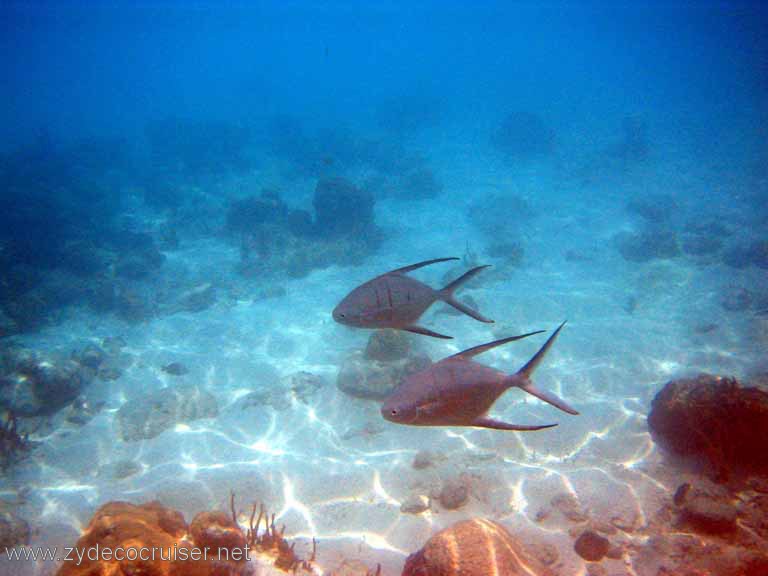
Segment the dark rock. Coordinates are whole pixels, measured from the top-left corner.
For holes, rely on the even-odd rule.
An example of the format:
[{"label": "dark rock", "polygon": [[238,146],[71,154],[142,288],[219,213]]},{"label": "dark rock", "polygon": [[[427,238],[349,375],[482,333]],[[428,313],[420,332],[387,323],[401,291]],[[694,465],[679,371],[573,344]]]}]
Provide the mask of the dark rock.
[{"label": "dark rock", "polygon": [[304,371],[300,371],[283,378],[283,384],[286,385],[295,398],[304,403],[308,403],[310,397],[319,391],[326,383],[322,377]]},{"label": "dark rock", "polygon": [[56,412],[76,398],[89,382],[91,377],[78,363],[71,360],[57,360],[49,358],[35,358],[33,361],[17,365],[15,370],[4,377],[5,386],[0,387],[0,401],[20,415],[27,416],[48,415]]},{"label": "dark rock", "polygon": [[205,418],[215,418],[218,414],[218,406],[214,396],[197,387],[179,387],[177,388],[167,388],[130,400],[121,406],[117,413],[117,421],[121,437],[125,441],[135,441],[154,438],[164,431],[180,423],[186,423]]},{"label": "dark rock", "polygon": [[177,376],[181,376],[189,373],[189,369],[183,364],[179,362],[173,362],[161,367],[162,371],[170,375]]},{"label": "dark rock", "polygon": [[0,338],[2,338],[13,335],[19,332],[19,327],[15,320],[14,320],[6,314],[2,308],[0,308]]},{"label": "dark rock", "polygon": [[374,331],[369,338],[365,352],[365,358],[371,360],[383,362],[395,361],[405,359],[410,353],[410,341],[408,337],[404,332],[396,330],[386,329]]},{"label": "dark rock", "polygon": [[671,454],[705,463],[708,471],[715,474],[717,479],[724,480],[732,474],[750,473],[763,476],[768,475],[768,453],[763,446],[763,439],[768,438],[768,392],[757,388],[744,387],[734,379],[703,374],[694,378],[675,380],[666,384],[653,400],[648,422],[652,438]]},{"label": "dark rock", "polygon": [[97,370],[106,357],[106,353],[99,347],[94,344],[88,344],[83,350],[78,353],[73,353],[73,360],[74,360],[83,366]]},{"label": "dark rock", "polygon": [[409,496],[401,503],[400,510],[402,513],[411,514],[421,514],[429,509],[429,502],[427,498],[423,496],[414,494]]},{"label": "dark rock", "polygon": [[227,230],[232,233],[246,233],[263,224],[276,224],[281,225],[285,224],[288,217],[288,208],[282,201],[276,191],[264,190],[259,197],[251,197],[232,202],[228,210],[226,224]]},{"label": "dark rock", "polygon": [[552,128],[538,115],[527,111],[515,111],[507,116],[492,138],[492,144],[503,154],[505,158],[511,161],[527,160],[549,155],[553,152],[555,144],[555,134]]},{"label": "dark rock", "polygon": [[752,295],[750,291],[742,287],[731,287],[722,295],[721,304],[724,309],[731,312],[741,312],[749,309],[752,303]]},{"label": "dark rock", "polygon": [[287,220],[287,227],[291,234],[300,237],[310,237],[314,232],[314,224],[312,220],[312,215],[307,210],[291,210],[288,215]]},{"label": "dark rock", "polygon": [[697,494],[685,500],[680,509],[680,522],[697,532],[715,535],[722,535],[736,531],[737,509],[730,503],[717,500],[707,494]]},{"label": "dark rock", "polygon": [[683,236],[682,245],[683,252],[692,256],[701,256],[713,254],[721,250],[723,243],[721,238],[704,235],[692,235],[688,234]]},{"label": "dark rock", "polygon": [[625,260],[632,262],[645,262],[655,259],[666,259],[678,256],[680,252],[676,234],[672,229],[661,228],[633,234],[623,233],[616,236],[615,241],[621,254]]},{"label": "dark rock", "polygon": [[419,451],[414,457],[412,464],[413,468],[418,470],[425,469],[434,465],[434,456],[431,452],[427,451]]},{"label": "dark rock", "polygon": [[587,530],[580,535],[576,540],[574,544],[574,549],[579,556],[590,562],[597,562],[603,559],[609,551],[611,546],[609,540],[593,531]]},{"label": "dark rock", "polygon": [[371,193],[358,188],[344,178],[335,177],[319,179],[316,188],[313,203],[316,219],[316,232],[323,237],[331,237],[361,233],[374,226],[374,209],[375,199]]},{"label": "dark rock", "polygon": [[644,196],[630,200],[627,204],[627,210],[631,213],[637,214],[642,218],[652,224],[657,224],[667,222],[673,216],[681,210],[676,200],[673,196],[661,194],[653,195]]},{"label": "dark rock", "polygon": [[6,550],[6,548],[12,548],[21,545],[25,545],[29,543],[31,532],[29,525],[26,521],[10,512],[4,511],[0,511],[0,550]]},{"label": "dark rock", "polygon": [[444,509],[451,510],[457,509],[467,503],[469,496],[469,491],[465,483],[459,480],[450,480],[444,484],[439,494],[438,499],[440,504]]},{"label": "dark rock", "polygon": [[118,354],[122,348],[124,348],[127,344],[125,340],[121,336],[113,337],[110,336],[103,339],[102,346],[108,354],[113,355]]}]

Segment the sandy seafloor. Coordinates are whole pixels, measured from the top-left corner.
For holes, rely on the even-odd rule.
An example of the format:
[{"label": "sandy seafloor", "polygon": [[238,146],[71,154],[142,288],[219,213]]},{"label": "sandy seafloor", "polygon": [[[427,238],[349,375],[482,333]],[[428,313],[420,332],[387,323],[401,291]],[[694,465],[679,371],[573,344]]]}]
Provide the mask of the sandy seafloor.
[{"label": "sandy seafloor", "polygon": [[[244,510],[253,501],[263,501],[304,551],[313,535],[319,542],[319,566],[329,572],[345,558],[358,559],[372,567],[381,562],[384,574],[399,574],[405,559],[439,529],[475,514],[495,519],[528,541],[558,546],[563,574],[585,574],[567,531],[573,525],[557,513],[538,523],[535,515],[560,493],[575,494],[594,519],[639,528],[685,476],[666,466],[647,433],[646,417],[653,394],[671,378],[703,371],[741,376],[758,367],[760,318],[722,310],[721,291],[732,284],[757,285],[756,270],[733,271],[720,264],[701,266],[686,258],[638,264],[623,261],[610,238],[636,224],[624,210],[624,197],[650,183],[655,191],[675,194],[717,189],[715,177],[680,156],[659,160],[636,173],[630,190],[619,177],[608,176],[586,191],[577,178],[543,164],[517,173],[495,161],[473,159],[473,151],[452,145],[429,151],[446,187],[439,201],[378,201],[375,216],[389,237],[376,255],[357,268],[332,267],[286,283],[285,297],[252,301],[247,293],[258,281],[237,276],[238,248],[215,240],[183,242],[180,250],[168,253],[162,274],[187,274],[217,283],[238,285],[239,299],[221,296],[215,306],[197,314],[179,313],[136,325],[78,310],[67,315],[61,324],[17,340],[29,348],[67,351],[110,336],[121,336],[134,362],[116,382],[92,382],[108,400],[107,407],[83,427],[65,425],[35,439],[41,444],[2,484],[2,498],[22,502],[17,511],[34,527],[33,546],[71,546],[98,506],[113,499],[140,503],[156,499],[183,512],[189,521],[198,510],[226,509],[231,490]],[[497,324],[488,327],[465,316],[441,315],[439,303],[423,318],[423,325],[456,336],[452,342],[412,337],[434,359],[504,336],[540,329],[552,330],[566,318],[569,324],[534,377],[539,386],[556,392],[582,412],[571,417],[514,389],[497,402],[493,414],[516,423],[560,423],[553,429],[528,434],[455,428],[408,428],[382,421],[377,403],[348,397],[334,386],[339,367],[348,354],[365,346],[369,333],[334,324],[329,312],[348,290],[382,271],[429,258],[463,254],[467,240],[484,264],[484,244],[466,218],[465,205],[483,194],[512,188],[529,201],[539,216],[524,224],[526,259],[522,268],[495,267],[467,292]],[[115,430],[115,413],[125,399],[184,383],[201,385],[219,400],[219,417],[181,425],[147,441],[124,443]],[[305,404],[295,398],[286,410],[238,405],[244,395],[300,370],[323,376],[326,385]],[[400,503],[413,493],[427,494],[442,479],[462,476],[470,482],[470,503],[457,511],[433,511],[418,515],[400,513]],[[546,338],[541,335],[488,352],[481,360],[510,371],[519,368]],[[51,573],[55,566],[3,562],[3,574]],[[444,455],[437,467],[415,471],[411,460],[420,449]],[[141,464],[140,473],[117,481],[109,468],[126,459]],[[440,264],[415,274],[436,287],[452,264]],[[294,343],[288,354],[272,358],[267,351],[271,338]],[[177,360],[191,369],[181,378],[163,373],[159,367]],[[698,207],[682,201],[692,212],[711,210],[738,223],[739,215],[723,213],[714,201]],[[606,560],[610,573],[642,573],[618,560]],[[579,251],[588,261],[566,261],[565,249]],[[696,325],[713,322],[717,329],[697,335]],[[627,298],[636,297],[637,309],[627,312]]]}]

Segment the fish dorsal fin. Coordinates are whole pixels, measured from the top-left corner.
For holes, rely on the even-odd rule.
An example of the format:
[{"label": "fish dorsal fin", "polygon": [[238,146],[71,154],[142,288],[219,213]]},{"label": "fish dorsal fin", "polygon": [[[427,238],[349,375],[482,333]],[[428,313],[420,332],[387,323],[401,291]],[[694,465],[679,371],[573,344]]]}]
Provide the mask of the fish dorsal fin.
[{"label": "fish dorsal fin", "polygon": [[485,352],[491,349],[513,341],[519,340],[537,334],[544,332],[544,330],[540,330],[521,335],[509,337],[484,344],[468,349],[448,357],[452,359],[468,359]]},{"label": "fish dorsal fin", "polygon": [[393,270],[382,275],[400,274],[404,274],[417,269],[433,264],[447,261],[456,260],[461,260],[457,257],[447,257],[445,258],[441,258],[429,260],[414,264]]},{"label": "fish dorsal fin", "polygon": [[554,332],[540,349],[517,373],[521,375],[528,379],[529,379],[536,368],[542,360],[556,339],[563,327],[565,326],[566,322],[564,321]]}]

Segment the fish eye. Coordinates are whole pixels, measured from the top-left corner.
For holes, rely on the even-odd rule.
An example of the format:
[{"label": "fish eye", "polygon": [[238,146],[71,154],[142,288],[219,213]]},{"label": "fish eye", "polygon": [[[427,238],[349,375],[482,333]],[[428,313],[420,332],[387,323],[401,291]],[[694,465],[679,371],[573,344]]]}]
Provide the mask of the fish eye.
[{"label": "fish eye", "polygon": [[396,409],[392,409],[391,411],[391,415],[394,416],[396,416],[398,414],[398,410]]}]

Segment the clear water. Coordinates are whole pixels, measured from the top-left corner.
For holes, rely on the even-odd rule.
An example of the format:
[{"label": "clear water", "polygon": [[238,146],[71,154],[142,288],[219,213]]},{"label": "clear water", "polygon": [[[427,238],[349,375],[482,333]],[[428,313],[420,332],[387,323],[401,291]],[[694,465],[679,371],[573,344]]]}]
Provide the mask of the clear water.
[{"label": "clear water", "polygon": [[[641,527],[686,476],[665,470],[645,424],[651,399],[666,381],[703,371],[746,379],[764,370],[768,325],[768,255],[760,250],[768,221],[768,12],[758,3],[631,3],[383,2],[4,2],[0,10],[2,70],[0,264],[5,281],[0,300],[4,352],[22,346],[61,363],[73,351],[119,336],[125,345],[110,358],[119,371],[116,380],[93,379],[79,391],[79,402],[99,407],[85,423],[69,421],[71,402],[44,416],[19,416],[37,447],[0,476],[1,505],[30,522],[33,546],[71,545],[98,506],[111,500],[160,501],[190,517],[202,510],[227,508],[231,490],[241,502],[264,501],[304,552],[313,536],[319,540],[319,568],[329,574],[347,558],[398,575],[406,558],[438,530],[466,517],[491,517],[518,534],[558,547],[562,574],[584,574],[586,564],[574,553],[567,520],[536,520],[557,494],[574,494],[596,520]],[[482,324],[435,303],[420,322],[454,340],[408,336],[413,346],[434,360],[496,338],[569,323],[536,374],[537,384],[562,396],[582,413],[571,417],[514,389],[495,404],[493,415],[517,423],[560,423],[557,428],[526,434],[467,428],[419,428],[383,421],[378,402],[350,397],[335,386],[341,365],[365,346],[371,332],[337,325],[330,311],[353,287],[389,269],[444,255],[495,266],[463,290],[495,324]],[[369,241],[358,259],[343,239],[315,230],[297,248],[272,228],[261,234],[253,219],[235,231],[226,222],[234,202],[275,189],[284,205],[312,216],[318,179],[340,176],[374,196],[374,226],[353,233]],[[187,394],[189,384],[211,393],[219,409],[215,417],[175,422],[151,439],[125,441],[120,431],[120,407],[168,388]],[[456,479],[469,485],[469,502],[454,512],[437,504],[422,514],[401,513],[402,502]],[[504,371],[517,370],[541,344],[539,337],[492,350],[480,360]],[[436,288],[463,270],[444,263],[413,274]],[[290,391],[289,377],[303,370],[324,383],[305,397]],[[210,306],[180,305],[186,292],[211,283],[216,294]],[[2,561],[0,573],[51,573],[56,566]],[[362,217],[354,205],[336,206],[335,218],[349,225]],[[413,457],[425,449],[437,454],[432,468],[414,470]],[[161,368],[179,361],[189,372],[176,376]],[[326,258],[329,239],[343,247]]]}]

